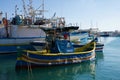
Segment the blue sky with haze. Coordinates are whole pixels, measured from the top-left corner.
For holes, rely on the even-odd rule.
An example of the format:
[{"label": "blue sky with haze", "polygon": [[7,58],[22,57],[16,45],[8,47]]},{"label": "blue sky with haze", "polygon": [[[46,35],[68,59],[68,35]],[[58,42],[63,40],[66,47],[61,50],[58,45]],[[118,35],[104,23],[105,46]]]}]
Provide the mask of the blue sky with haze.
[{"label": "blue sky with haze", "polygon": [[[45,13],[45,16],[49,18],[52,17],[55,12],[56,12],[56,16],[61,17],[65,17],[67,25],[68,23],[72,23],[76,24],[77,23],[80,27],[80,28],[84,29],[93,28],[99,28],[99,30],[106,31],[119,30],[120,32],[120,0],[44,0],[45,5],[45,9],[49,11]],[[16,12],[15,11],[15,6],[16,4],[19,8],[19,11],[17,12],[20,12],[20,10],[23,10],[23,5],[22,0],[0,0],[0,11],[3,11],[3,13],[7,12],[9,18],[12,17],[12,13]],[[33,5],[36,9],[37,8],[41,5],[42,0],[33,0]],[[28,0],[25,0],[26,4],[28,4]],[[3,16],[5,15],[4,13]]]}]

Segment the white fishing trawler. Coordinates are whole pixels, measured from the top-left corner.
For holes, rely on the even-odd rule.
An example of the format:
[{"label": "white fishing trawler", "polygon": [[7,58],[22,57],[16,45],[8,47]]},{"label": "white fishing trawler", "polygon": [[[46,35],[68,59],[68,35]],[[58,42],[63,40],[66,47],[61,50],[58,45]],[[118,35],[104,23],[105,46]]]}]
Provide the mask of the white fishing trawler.
[{"label": "white fishing trawler", "polygon": [[[42,10],[34,10],[32,4],[32,0],[29,0],[29,9],[26,9],[25,1],[23,0],[22,0],[23,4],[23,9],[24,13],[23,15],[19,15],[17,12],[17,6],[15,6],[15,16],[12,20],[11,22],[7,20],[7,14],[5,18],[2,17],[3,12],[0,12],[0,53],[12,53],[17,51],[17,48],[18,46],[22,48],[27,49],[32,48],[29,45],[30,42],[38,40],[36,41],[44,41],[46,34],[38,27],[50,27],[50,19],[45,19],[44,16],[44,0],[43,0],[42,5]],[[39,17],[35,17],[37,16],[39,15]],[[52,20],[54,21],[53,18]]]}]

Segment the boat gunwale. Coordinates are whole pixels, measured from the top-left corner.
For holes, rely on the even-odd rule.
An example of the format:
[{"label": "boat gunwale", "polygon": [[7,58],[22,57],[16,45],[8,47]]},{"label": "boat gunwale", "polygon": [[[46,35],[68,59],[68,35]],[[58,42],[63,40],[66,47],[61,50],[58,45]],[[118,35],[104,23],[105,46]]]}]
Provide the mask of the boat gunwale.
[{"label": "boat gunwale", "polygon": [[46,53],[48,52],[36,51],[24,50],[22,51],[25,52],[28,54],[32,54],[41,55],[50,56],[55,56],[64,55],[68,56],[66,55],[70,55],[74,54],[72,55],[79,54],[87,54],[91,52],[95,51],[96,45],[95,47],[96,43],[94,41],[94,45],[92,50],[83,52],[78,52],[66,53],[48,53],[50,52]]}]

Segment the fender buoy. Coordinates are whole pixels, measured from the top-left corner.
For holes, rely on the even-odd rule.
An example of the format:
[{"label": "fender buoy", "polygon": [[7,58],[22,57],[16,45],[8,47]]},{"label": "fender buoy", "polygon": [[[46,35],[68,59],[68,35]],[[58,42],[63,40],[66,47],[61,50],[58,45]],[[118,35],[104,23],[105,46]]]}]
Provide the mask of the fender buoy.
[{"label": "fender buoy", "polygon": [[6,28],[8,25],[8,20],[4,18],[3,19],[3,23]]},{"label": "fender buoy", "polygon": [[68,35],[66,34],[64,34],[64,39],[67,39],[68,37]]}]

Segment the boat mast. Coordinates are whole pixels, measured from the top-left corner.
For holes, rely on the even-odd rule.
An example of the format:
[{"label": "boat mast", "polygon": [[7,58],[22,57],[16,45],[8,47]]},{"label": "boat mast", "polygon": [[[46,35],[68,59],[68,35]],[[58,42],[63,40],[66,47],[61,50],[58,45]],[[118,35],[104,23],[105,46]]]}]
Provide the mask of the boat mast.
[{"label": "boat mast", "polygon": [[[44,8],[44,0],[42,0],[42,3],[39,8],[36,9],[36,14],[41,16],[42,19],[44,19],[44,13],[46,10]],[[41,10],[38,9],[41,8]],[[37,14],[37,12],[38,12],[38,13]]]},{"label": "boat mast", "polygon": [[6,37],[8,38],[9,37],[8,26],[7,13],[5,13],[4,24],[6,31]]},{"label": "boat mast", "polygon": [[0,24],[2,24],[2,14],[3,14],[1,10],[0,12]]},{"label": "boat mast", "polygon": [[44,0],[42,0],[42,17],[44,20],[44,10],[45,12],[44,7]]},{"label": "boat mast", "polygon": [[34,23],[35,13],[35,12],[32,5],[33,1],[31,0],[29,0],[29,14],[32,20],[32,25]]},{"label": "boat mast", "polygon": [[23,4],[24,16],[25,18],[27,14],[25,2],[26,1],[22,0]]},{"label": "boat mast", "polygon": [[15,5],[15,16],[17,16],[17,9],[18,11],[17,5]]}]

